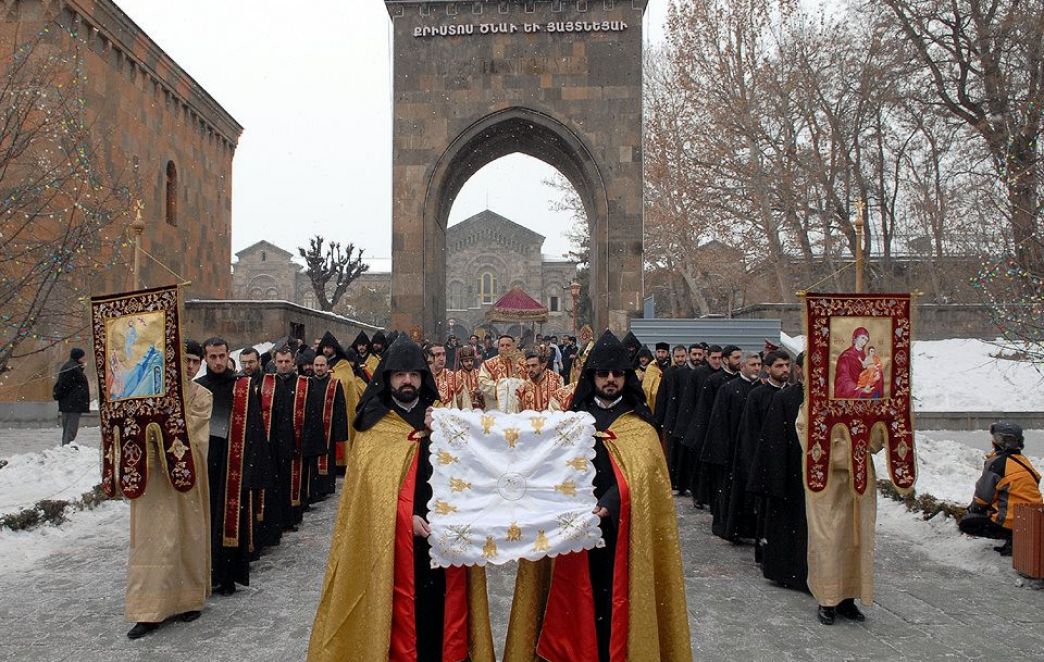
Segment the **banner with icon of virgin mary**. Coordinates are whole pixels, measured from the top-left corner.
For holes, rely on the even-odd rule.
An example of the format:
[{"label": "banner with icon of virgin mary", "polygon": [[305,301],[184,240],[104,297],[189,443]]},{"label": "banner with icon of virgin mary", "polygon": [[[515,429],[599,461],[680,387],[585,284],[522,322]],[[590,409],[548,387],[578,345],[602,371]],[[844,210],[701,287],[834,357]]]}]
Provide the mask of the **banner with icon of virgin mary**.
[{"label": "banner with icon of virgin mary", "polygon": [[871,445],[886,449],[890,479],[902,491],[912,490],[916,477],[911,395],[911,296],[906,294],[808,294],[804,297],[807,345],[806,358],[806,396],[808,439],[805,461],[805,483],[811,493],[825,490],[830,476],[832,439],[845,439],[850,445],[852,488],[860,496],[868,489]]},{"label": "banner with icon of virgin mary", "polygon": [[130,499],[141,497],[147,486],[150,448],[159,449],[157,460],[175,489],[184,492],[193,487],[196,474],[185,421],[182,391],[181,343],[178,287],[172,286],[91,298],[94,355],[99,385],[99,410],[102,439],[102,488],[109,497],[120,495]]}]

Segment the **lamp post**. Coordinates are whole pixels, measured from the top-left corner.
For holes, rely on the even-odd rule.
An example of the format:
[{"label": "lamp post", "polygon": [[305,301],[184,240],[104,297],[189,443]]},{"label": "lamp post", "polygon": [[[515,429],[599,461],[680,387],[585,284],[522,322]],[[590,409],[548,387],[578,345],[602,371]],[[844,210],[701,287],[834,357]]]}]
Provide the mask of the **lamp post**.
[{"label": "lamp post", "polygon": [[135,220],[129,225],[134,235],[133,276],[133,289],[136,290],[140,289],[140,266],[141,238],[145,228],[145,223],[143,219],[142,213],[144,206],[141,200],[138,200],[135,205],[136,209]]},{"label": "lamp post", "polygon": [[581,291],[581,285],[574,280],[569,286],[569,290],[572,298],[573,307],[572,308],[572,317],[573,335],[575,336],[577,332],[577,313],[578,303]]}]

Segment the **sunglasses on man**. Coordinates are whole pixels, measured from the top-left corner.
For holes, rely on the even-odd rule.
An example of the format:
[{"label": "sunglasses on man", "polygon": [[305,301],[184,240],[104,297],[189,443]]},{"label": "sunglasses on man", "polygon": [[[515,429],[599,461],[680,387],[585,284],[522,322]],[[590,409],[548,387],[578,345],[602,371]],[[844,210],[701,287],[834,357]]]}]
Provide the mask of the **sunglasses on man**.
[{"label": "sunglasses on man", "polygon": [[617,378],[621,378],[625,377],[627,371],[617,370],[598,370],[594,372],[598,378],[605,379],[611,377]]}]

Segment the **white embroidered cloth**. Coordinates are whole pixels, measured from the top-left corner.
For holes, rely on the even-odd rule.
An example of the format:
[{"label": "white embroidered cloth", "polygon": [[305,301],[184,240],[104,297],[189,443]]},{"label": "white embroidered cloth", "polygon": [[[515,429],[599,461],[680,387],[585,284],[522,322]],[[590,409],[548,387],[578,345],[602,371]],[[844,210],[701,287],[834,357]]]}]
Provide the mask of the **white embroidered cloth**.
[{"label": "white embroidered cloth", "polygon": [[433,413],[430,460],[434,470],[430,482],[434,494],[428,504],[432,567],[497,564],[520,559],[535,559],[604,546],[597,516],[592,513],[597,503],[594,494],[594,419],[586,412],[523,412],[512,414],[495,411],[436,409]]}]

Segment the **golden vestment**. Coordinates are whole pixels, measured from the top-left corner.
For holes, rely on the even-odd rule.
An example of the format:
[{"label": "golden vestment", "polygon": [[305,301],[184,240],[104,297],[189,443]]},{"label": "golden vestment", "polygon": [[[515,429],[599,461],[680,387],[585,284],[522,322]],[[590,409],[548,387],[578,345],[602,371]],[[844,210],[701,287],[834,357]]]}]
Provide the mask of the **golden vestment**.
[{"label": "golden vestment", "polygon": [[641,380],[642,384],[642,389],[646,396],[647,403],[651,411],[655,414],[655,404],[657,395],[663,375],[662,371],[656,362],[651,362],[646,368]]},{"label": "golden vestment", "polygon": [[[628,485],[630,509],[628,536],[628,607],[627,660],[631,662],[690,662],[692,655],[677,520],[666,462],[655,429],[633,414],[625,414],[614,422],[603,442]],[[534,563],[520,562],[503,662],[532,662],[538,659],[535,653],[548,597],[554,558]]]},{"label": "golden vestment", "polygon": [[147,458],[150,480],[143,495],[130,501],[130,553],[128,565],[125,611],[128,621],[156,623],[183,612],[202,610],[211,587],[210,508],[207,466],[212,395],[206,388],[190,381],[184,385],[186,425],[196,473],[194,486],[188,492],[179,492],[173,488],[162,465],[163,451],[155,439],[147,435]]},{"label": "golden vestment", "polygon": [[347,450],[355,436],[353,425],[359,398],[366,385],[364,381],[356,376],[348,360],[342,359],[335,364],[329,371],[332,376],[341,382],[349,424],[349,437],[347,442],[338,442],[336,452],[337,467],[345,467],[347,462]]},{"label": "golden vestment", "polygon": [[480,388],[486,400],[487,409],[496,408],[497,399],[497,385],[500,380],[507,378],[525,379],[526,375],[524,363],[518,360],[504,358],[497,356],[483,362],[480,367],[478,380]]},{"label": "golden vestment", "polygon": [[[851,440],[840,427],[831,432],[830,481],[822,492],[805,491],[805,503],[808,526],[808,587],[821,606],[835,606],[847,598],[858,598],[871,605],[874,595],[873,583],[877,502],[876,476],[873,461],[868,462],[868,488],[863,496],[858,496],[851,486]],[[795,423],[802,450],[807,453],[806,409],[802,408]],[[869,447],[871,454],[882,450],[885,442],[882,436],[872,432]]]},{"label": "golden vestment", "polygon": [[[395,413],[389,413],[371,429],[359,432],[349,450],[350,471],[346,474],[323,587],[310,639],[308,658],[309,662],[340,662],[346,660],[388,660],[391,642],[394,581],[395,527],[400,489],[417,453],[418,443],[409,438],[414,429]],[[484,569],[468,568],[468,645],[472,662],[494,661]]]},{"label": "golden vestment", "polygon": [[527,379],[524,384],[516,390],[521,410],[545,411],[543,410],[561,411],[562,407],[557,395],[562,387],[561,377],[553,371],[545,370],[539,383]]},{"label": "golden vestment", "polygon": [[454,395],[454,406],[461,409],[473,409],[475,405],[472,399],[472,393],[479,390],[479,369],[466,370],[462,369],[454,373],[454,379],[457,389]]},{"label": "golden vestment", "polygon": [[362,363],[362,367],[367,371],[368,375],[372,377],[376,372],[381,360],[379,356],[371,352],[367,356],[366,360]]}]

